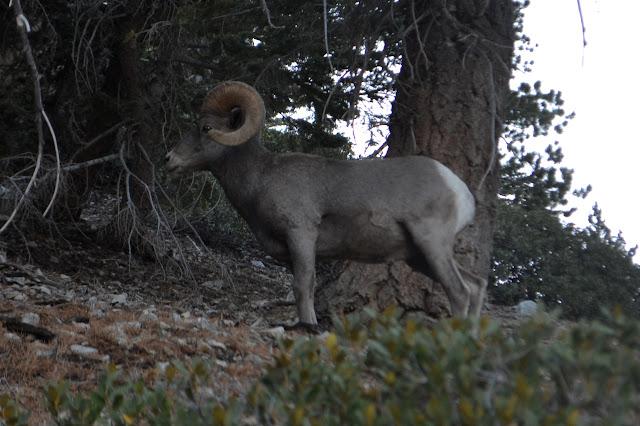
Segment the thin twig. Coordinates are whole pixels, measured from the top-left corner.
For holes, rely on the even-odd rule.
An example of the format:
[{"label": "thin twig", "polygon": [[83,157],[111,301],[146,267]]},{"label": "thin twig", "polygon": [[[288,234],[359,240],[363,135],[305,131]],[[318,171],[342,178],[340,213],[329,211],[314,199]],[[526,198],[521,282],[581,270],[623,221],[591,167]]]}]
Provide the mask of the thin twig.
[{"label": "thin twig", "polygon": [[43,214],[45,218],[52,207],[56,199],[59,188],[61,171],[60,156],[57,138],[54,131],[49,119],[46,113],[43,108],[42,114],[45,121],[52,137],[56,156],[56,181],[53,194],[52,195],[50,201]]},{"label": "thin twig", "polygon": [[276,26],[272,23],[271,18],[271,16],[268,7],[266,3],[266,0],[261,0],[261,2],[262,8],[267,18],[268,23],[271,28],[276,29],[282,29],[285,27],[283,26]]},{"label": "thin twig", "polygon": [[334,72],[334,68],[331,59],[330,51],[329,50],[328,27],[328,11],[327,0],[323,0],[324,11],[323,15],[324,19],[324,32],[325,44],[326,54],[330,67],[331,74],[335,73]]},{"label": "thin twig", "polygon": [[116,160],[120,158],[120,154],[118,153],[109,155],[99,158],[80,163],[74,164],[69,165],[62,168],[62,171],[69,172],[89,167],[99,164],[107,162]]},{"label": "thin twig", "polygon": [[88,142],[71,156],[70,161],[72,162],[82,153],[89,149],[104,138],[108,136],[118,130],[123,126],[133,121],[128,119],[127,120],[123,120],[114,125],[105,131],[98,135]]}]

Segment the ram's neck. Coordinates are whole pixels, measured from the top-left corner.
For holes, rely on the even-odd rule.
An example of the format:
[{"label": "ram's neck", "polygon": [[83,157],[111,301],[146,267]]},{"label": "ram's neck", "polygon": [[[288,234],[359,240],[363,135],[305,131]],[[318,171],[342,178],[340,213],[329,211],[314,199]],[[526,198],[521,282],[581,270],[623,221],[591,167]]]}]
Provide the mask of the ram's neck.
[{"label": "ram's neck", "polygon": [[231,147],[227,149],[224,156],[218,166],[211,170],[214,175],[220,183],[227,197],[231,203],[245,219],[251,214],[252,206],[252,201],[255,196],[255,192],[262,181],[261,177],[263,172],[263,167],[271,162],[271,159],[275,154],[263,147],[259,140],[255,139],[236,147]]}]

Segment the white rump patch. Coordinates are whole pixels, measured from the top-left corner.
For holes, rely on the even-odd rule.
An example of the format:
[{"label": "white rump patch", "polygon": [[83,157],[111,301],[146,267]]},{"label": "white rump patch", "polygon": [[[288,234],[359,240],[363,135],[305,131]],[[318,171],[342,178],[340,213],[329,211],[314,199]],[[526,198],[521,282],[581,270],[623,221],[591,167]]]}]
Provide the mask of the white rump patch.
[{"label": "white rump patch", "polygon": [[435,161],[438,167],[438,171],[445,183],[455,195],[455,202],[457,209],[457,221],[456,232],[458,232],[470,223],[472,222],[475,212],[475,200],[467,185],[451,170],[439,162]]}]

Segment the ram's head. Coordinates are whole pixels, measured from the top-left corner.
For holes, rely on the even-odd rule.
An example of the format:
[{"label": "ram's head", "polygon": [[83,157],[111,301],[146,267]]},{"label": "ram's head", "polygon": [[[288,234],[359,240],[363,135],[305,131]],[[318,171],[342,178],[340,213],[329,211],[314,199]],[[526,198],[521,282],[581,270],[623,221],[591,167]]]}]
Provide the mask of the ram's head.
[{"label": "ram's head", "polygon": [[224,82],[215,87],[203,104],[197,127],[184,136],[165,158],[166,168],[171,175],[175,176],[201,170],[208,170],[222,158],[226,150],[243,144],[254,138],[259,138],[265,119],[265,111],[264,104],[259,94],[249,85],[239,82]]}]

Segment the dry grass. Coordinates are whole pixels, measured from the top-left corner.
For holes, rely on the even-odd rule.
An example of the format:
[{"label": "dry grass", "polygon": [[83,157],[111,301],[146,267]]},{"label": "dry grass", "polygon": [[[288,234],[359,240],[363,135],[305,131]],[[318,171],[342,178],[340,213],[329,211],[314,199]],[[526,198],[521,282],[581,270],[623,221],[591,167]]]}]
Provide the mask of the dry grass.
[{"label": "dry grass", "polygon": [[[173,322],[168,312],[156,312],[158,320],[145,323],[140,326],[124,325],[134,323],[141,313],[121,311],[109,312],[103,317],[97,318],[91,317],[87,307],[72,303],[55,306],[36,307],[32,305],[20,305],[7,301],[0,301],[0,313],[20,318],[26,312],[36,312],[40,317],[39,327],[43,327],[57,335],[50,343],[42,343],[27,335],[18,337],[0,326],[0,394],[6,393],[19,402],[20,410],[33,412],[30,420],[34,425],[51,421],[41,402],[44,397],[44,385],[52,381],[69,380],[71,392],[88,392],[97,385],[99,375],[109,363],[115,363],[132,377],[143,377],[149,385],[157,375],[158,363],[171,361],[175,359],[183,360],[194,356],[221,360],[221,364],[213,363],[216,388],[228,395],[238,396],[252,384],[263,372],[262,364],[255,356],[268,359],[274,349],[272,340],[256,338],[256,331],[246,325],[225,326],[219,335],[212,336],[210,331],[187,324]],[[100,354],[92,355],[78,355],[72,352],[71,345],[87,345],[97,349]],[[225,346],[208,348],[199,344],[214,339]],[[116,329],[122,331],[128,343],[124,347],[118,340]],[[88,326],[76,323],[71,320],[88,318]]]}]

